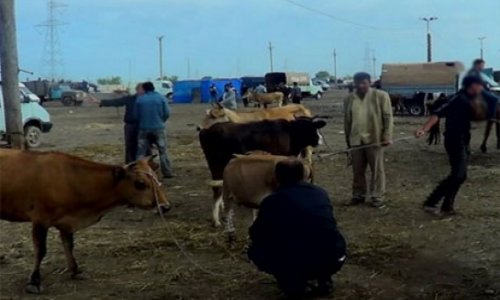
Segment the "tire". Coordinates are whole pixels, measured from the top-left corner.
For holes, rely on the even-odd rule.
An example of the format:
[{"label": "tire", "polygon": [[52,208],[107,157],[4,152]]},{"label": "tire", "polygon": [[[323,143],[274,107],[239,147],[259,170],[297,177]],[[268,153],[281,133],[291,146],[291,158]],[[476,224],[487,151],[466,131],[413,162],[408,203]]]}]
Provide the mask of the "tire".
[{"label": "tire", "polygon": [[66,96],[62,98],[61,103],[65,106],[73,106],[77,103],[76,102],[73,98],[69,96]]},{"label": "tire", "polygon": [[36,126],[28,125],[30,126],[26,126],[24,131],[25,141],[28,148],[36,148],[40,146],[42,141],[42,132],[40,128]]},{"label": "tire", "polygon": [[318,92],[315,96],[314,98],[317,100],[321,100],[322,98],[322,93],[320,92]]},{"label": "tire", "polygon": [[422,107],[422,105],[415,103],[408,105],[408,112],[413,116],[420,116],[424,115],[424,111],[425,113],[424,107]]},{"label": "tire", "polygon": [[168,100],[172,100],[173,98],[173,93],[168,93],[166,96],[166,97]]}]

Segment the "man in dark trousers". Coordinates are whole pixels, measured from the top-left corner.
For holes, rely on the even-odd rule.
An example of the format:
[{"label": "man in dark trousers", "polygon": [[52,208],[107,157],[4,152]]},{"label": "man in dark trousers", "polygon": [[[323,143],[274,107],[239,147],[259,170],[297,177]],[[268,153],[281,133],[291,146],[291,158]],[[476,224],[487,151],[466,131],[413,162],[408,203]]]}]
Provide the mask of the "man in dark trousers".
[{"label": "man in dark trousers", "polygon": [[134,115],[134,110],[135,104],[137,97],[143,94],[142,83],[139,83],[135,89],[136,93],[133,95],[129,95],[124,97],[113,99],[101,100],[99,107],[120,107],[125,106],[124,124],[125,155],[125,163],[129,163],[135,161],[137,156],[138,138],[138,128],[137,121]]},{"label": "man in dark trousers", "polygon": [[[440,118],[446,118],[444,138],[444,143],[451,167],[451,171],[448,177],[441,181],[423,204],[424,211],[439,216],[445,217],[455,214],[454,206],[455,198],[461,186],[466,179],[469,154],[468,147],[471,136],[470,132],[473,115],[473,107],[471,102],[476,98],[480,96],[483,90],[483,83],[480,77],[473,75],[468,75],[463,79],[462,88],[453,98],[433,110],[430,117],[423,127],[415,132],[415,136],[419,138],[425,135],[433,126],[437,124]],[[443,200],[440,210],[435,206],[442,200]]]},{"label": "man in dark trousers", "polygon": [[302,97],[302,93],[300,87],[299,87],[297,82],[293,82],[293,86],[290,91],[290,95],[289,96],[294,104],[301,104]]},{"label": "man in dark trousers", "polygon": [[170,110],[167,103],[167,99],[162,95],[156,91],[152,82],[146,82],[141,85],[145,93],[137,98],[134,111],[138,124],[139,129],[138,140],[138,147],[137,160],[147,155],[147,151],[154,145],[157,147],[160,159],[160,167],[164,178],[172,178],[173,176],[170,161],[167,155],[167,145],[165,133],[165,123],[170,115]]},{"label": "man in dark trousers", "polygon": [[[248,252],[248,256],[260,270],[275,276],[281,288],[288,297],[298,299],[307,296],[327,296],[333,291],[332,275],[339,271],[345,261],[346,249],[345,241],[337,228],[333,213],[333,209],[327,194],[323,189],[303,181],[304,168],[301,162],[291,159],[278,163],[276,167],[276,177],[279,187],[273,194],[265,198],[261,204],[258,216],[250,229],[251,244]],[[316,285],[308,288],[308,281],[316,281]]]}]

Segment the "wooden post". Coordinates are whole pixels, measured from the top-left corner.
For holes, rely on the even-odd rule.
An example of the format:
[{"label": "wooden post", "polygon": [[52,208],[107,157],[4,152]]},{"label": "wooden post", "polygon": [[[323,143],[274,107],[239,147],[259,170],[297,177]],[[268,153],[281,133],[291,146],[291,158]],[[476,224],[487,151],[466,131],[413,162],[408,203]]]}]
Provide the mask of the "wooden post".
[{"label": "wooden post", "polygon": [[19,74],[16,34],[15,16],[14,7],[14,0],[0,0],[0,50],[1,72],[2,87],[3,95],[7,138],[13,149],[24,149],[24,137],[21,114],[21,102],[20,98],[18,72]]}]

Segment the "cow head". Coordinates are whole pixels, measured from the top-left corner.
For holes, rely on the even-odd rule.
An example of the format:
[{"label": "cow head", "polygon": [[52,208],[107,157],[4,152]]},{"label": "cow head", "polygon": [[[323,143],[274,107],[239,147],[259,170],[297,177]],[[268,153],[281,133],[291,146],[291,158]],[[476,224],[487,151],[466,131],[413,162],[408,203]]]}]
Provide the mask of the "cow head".
[{"label": "cow head", "polygon": [[317,120],[319,119],[301,117],[292,122],[293,130],[292,134],[300,145],[302,147],[312,146],[315,147],[323,143],[323,137],[321,133],[320,134],[320,129],[327,125],[324,120]]},{"label": "cow head", "polygon": [[214,124],[224,122],[229,122],[230,120],[226,113],[226,111],[223,106],[219,103],[215,103],[217,104],[213,104],[211,109],[207,109],[205,118],[203,119],[201,123],[197,128],[198,131],[208,128]]},{"label": "cow head", "polygon": [[116,169],[113,174],[117,184],[120,195],[126,202],[126,204],[146,209],[157,207],[164,213],[170,210],[171,206],[164,192],[161,188],[161,183],[157,178],[156,172],[159,166],[153,162],[153,157],[145,158]]}]

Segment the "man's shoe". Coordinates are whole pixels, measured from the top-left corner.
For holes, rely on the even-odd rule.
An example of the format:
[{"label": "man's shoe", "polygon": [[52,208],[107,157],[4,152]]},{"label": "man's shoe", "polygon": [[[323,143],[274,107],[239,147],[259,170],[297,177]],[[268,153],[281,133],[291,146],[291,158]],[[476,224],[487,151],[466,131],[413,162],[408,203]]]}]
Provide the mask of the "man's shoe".
[{"label": "man's shoe", "polygon": [[370,201],[370,206],[375,207],[373,208],[378,208],[380,209],[385,207],[386,206],[384,201],[378,198],[372,198],[371,203]]},{"label": "man's shoe", "polygon": [[425,212],[433,216],[437,217],[441,217],[441,213],[436,207],[432,206],[428,206],[424,204],[423,208],[424,212]]},{"label": "man's shoe", "polygon": [[365,199],[360,197],[354,197],[350,200],[351,201],[346,204],[349,206],[356,206],[364,203],[365,201]]},{"label": "man's shoe", "polygon": [[314,297],[327,297],[332,295],[334,290],[334,287],[333,282],[331,278],[324,280],[318,280],[318,286],[312,288],[310,295]]},{"label": "man's shoe", "polygon": [[457,212],[456,211],[452,209],[453,210],[441,210],[439,214],[440,214],[440,217],[445,218],[452,217],[457,215]]},{"label": "man's shoe", "polygon": [[164,175],[163,178],[166,179],[170,179],[175,177],[175,175],[171,174],[166,174],[168,175]]}]

